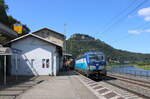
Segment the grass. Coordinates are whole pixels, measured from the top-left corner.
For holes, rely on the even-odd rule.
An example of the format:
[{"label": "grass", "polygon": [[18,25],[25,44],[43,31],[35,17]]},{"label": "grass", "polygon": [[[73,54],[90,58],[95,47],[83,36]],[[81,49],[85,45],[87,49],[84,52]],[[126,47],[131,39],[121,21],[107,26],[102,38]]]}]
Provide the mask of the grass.
[{"label": "grass", "polygon": [[107,68],[108,69],[114,67],[127,66],[133,66],[133,64],[110,64],[106,66]]},{"label": "grass", "polygon": [[136,68],[140,68],[146,70],[150,70],[150,65],[144,65],[132,64],[121,64],[123,65],[119,64],[111,64],[107,66],[107,70],[108,69],[112,67],[127,66],[134,66]]},{"label": "grass", "polygon": [[150,70],[150,65],[134,65],[134,67],[143,69],[148,70]]},{"label": "grass", "polygon": [[108,65],[107,68],[115,67],[120,66],[133,66],[137,68],[140,68],[146,70],[150,70],[150,65],[143,65],[131,64],[127,64],[125,65]]}]

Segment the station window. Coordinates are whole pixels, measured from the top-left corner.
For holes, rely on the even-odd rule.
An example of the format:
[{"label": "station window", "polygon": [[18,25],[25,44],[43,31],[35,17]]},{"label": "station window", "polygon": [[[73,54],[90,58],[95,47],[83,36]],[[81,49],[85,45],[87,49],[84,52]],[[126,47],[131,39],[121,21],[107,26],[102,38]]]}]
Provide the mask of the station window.
[{"label": "station window", "polygon": [[45,59],[42,59],[42,67],[45,68]]},{"label": "station window", "polygon": [[49,68],[49,59],[46,59],[46,67]]}]

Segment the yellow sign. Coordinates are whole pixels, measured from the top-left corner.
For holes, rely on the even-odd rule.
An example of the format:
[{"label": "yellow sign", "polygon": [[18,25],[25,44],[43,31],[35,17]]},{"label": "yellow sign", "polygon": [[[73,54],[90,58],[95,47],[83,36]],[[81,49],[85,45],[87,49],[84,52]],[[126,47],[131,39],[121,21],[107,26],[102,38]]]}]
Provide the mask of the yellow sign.
[{"label": "yellow sign", "polygon": [[22,34],[22,32],[23,28],[21,24],[14,24],[13,28],[15,32],[16,31],[18,34]]}]

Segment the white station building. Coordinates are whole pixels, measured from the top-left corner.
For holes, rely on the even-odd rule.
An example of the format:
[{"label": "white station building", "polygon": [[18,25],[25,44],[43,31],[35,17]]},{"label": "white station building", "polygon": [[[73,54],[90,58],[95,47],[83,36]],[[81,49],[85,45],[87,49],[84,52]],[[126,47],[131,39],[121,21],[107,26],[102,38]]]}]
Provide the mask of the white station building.
[{"label": "white station building", "polygon": [[10,44],[12,49],[16,50],[12,56],[11,57],[11,75],[26,75],[30,76],[47,75],[57,75],[59,71],[62,67],[62,57],[63,41],[65,40],[65,36],[59,33],[49,29],[45,28],[43,29],[42,29],[33,33],[27,34],[11,41],[11,42],[8,43]]}]

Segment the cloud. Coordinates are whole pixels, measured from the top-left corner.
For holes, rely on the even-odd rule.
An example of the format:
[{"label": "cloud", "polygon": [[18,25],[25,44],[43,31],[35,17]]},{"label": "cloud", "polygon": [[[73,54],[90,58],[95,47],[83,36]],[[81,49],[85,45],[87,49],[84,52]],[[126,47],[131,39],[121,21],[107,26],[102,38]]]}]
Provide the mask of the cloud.
[{"label": "cloud", "polygon": [[150,21],[150,16],[146,17],[143,19],[146,21]]},{"label": "cloud", "polygon": [[141,16],[143,16],[145,21],[150,21],[150,7],[146,8],[143,8],[138,11],[138,15]]},{"label": "cloud", "polygon": [[145,32],[150,32],[150,29],[146,29]]},{"label": "cloud", "polygon": [[150,29],[147,29],[143,30],[129,30],[128,33],[135,35],[139,35],[139,34],[147,32],[148,33],[150,33]]},{"label": "cloud", "polygon": [[150,16],[150,7],[146,8],[143,8],[138,11],[138,14],[142,16]]},{"label": "cloud", "polygon": [[136,30],[129,30],[128,33],[132,34],[137,35],[142,33],[142,31]]}]

